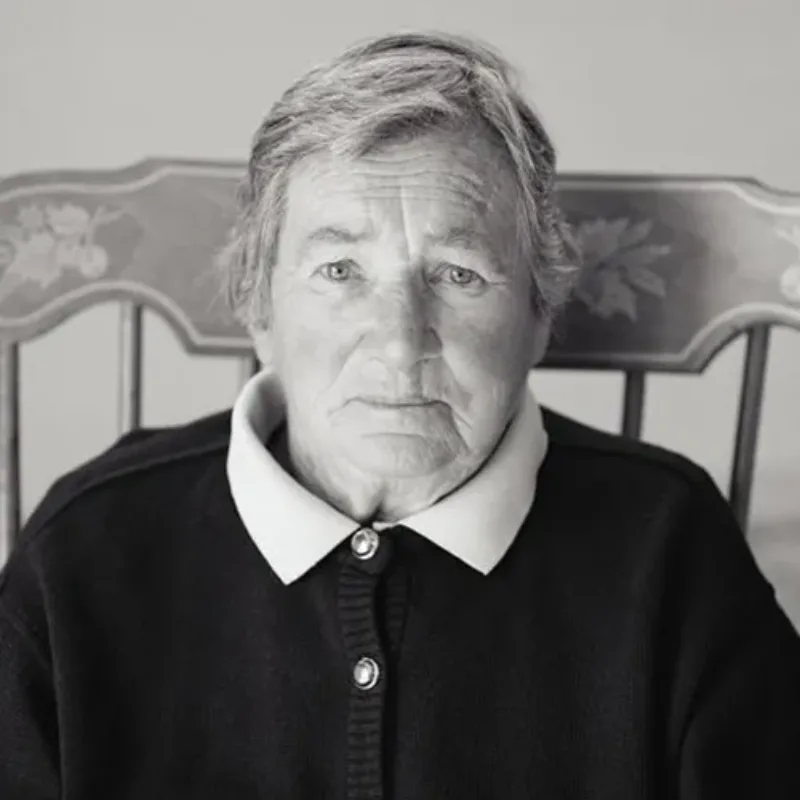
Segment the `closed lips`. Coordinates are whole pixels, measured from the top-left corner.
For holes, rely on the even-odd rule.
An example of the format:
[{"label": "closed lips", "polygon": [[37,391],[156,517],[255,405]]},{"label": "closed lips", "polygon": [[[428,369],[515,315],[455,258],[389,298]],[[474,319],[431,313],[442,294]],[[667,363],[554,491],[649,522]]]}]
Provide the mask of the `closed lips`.
[{"label": "closed lips", "polygon": [[358,401],[374,406],[391,408],[404,407],[410,407],[431,405],[437,402],[424,398],[385,398],[359,397]]}]

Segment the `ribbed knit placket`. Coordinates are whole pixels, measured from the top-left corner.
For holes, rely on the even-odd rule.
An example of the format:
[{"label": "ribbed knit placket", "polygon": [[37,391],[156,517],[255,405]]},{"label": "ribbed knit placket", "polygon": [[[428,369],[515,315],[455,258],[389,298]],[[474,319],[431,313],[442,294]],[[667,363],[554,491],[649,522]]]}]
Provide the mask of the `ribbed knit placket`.
[{"label": "ribbed knit placket", "polygon": [[376,606],[377,589],[383,574],[392,557],[393,544],[390,536],[380,535],[370,529],[361,529],[350,540],[350,551],[341,566],[338,589],[338,610],[344,645],[350,669],[350,688],[347,729],[346,797],[350,800],[384,798],[383,763],[385,700],[389,669],[389,661],[380,637],[378,619],[381,612]]}]

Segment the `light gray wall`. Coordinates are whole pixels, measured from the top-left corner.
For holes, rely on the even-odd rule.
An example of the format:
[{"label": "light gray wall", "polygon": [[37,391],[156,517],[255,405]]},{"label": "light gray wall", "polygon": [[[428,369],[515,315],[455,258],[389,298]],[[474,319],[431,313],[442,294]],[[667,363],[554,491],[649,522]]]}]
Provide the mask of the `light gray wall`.
[{"label": "light gray wall", "polygon": [[[41,168],[119,167],[151,155],[242,159],[246,155],[250,134],[267,108],[291,78],[356,38],[398,28],[429,27],[481,35],[520,66],[530,94],[558,143],[563,170],[737,174],[753,176],[780,188],[800,190],[800,9],[797,0],[462,0],[406,0],[394,4],[365,0],[271,2],[267,0],[141,0],[126,4],[95,0],[22,0],[0,4],[0,175]],[[23,352],[24,508],[29,510],[55,476],[108,444],[114,438],[115,310],[101,306],[26,347]],[[754,543],[760,559],[798,621],[800,613],[800,336],[781,330],[774,337],[757,474]],[[703,377],[653,379],[646,414],[645,437],[683,451],[707,467],[723,486],[727,479],[742,347],[733,345]],[[146,343],[148,387],[144,404],[147,424],[175,422],[227,405],[235,393],[236,371],[230,363],[186,357],[164,324],[150,317]],[[616,426],[621,382],[612,376],[542,375],[534,378],[543,401],[604,428]]]}]

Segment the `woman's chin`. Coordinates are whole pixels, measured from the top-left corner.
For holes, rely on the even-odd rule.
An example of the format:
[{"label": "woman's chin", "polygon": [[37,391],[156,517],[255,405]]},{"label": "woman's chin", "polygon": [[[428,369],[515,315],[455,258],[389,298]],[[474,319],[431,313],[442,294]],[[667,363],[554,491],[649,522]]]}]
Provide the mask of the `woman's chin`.
[{"label": "woman's chin", "polygon": [[419,434],[370,432],[356,437],[349,444],[349,460],[360,469],[376,476],[399,478],[421,477],[441,469],[451,462],[455,456],[449,443],[438,438]]}]

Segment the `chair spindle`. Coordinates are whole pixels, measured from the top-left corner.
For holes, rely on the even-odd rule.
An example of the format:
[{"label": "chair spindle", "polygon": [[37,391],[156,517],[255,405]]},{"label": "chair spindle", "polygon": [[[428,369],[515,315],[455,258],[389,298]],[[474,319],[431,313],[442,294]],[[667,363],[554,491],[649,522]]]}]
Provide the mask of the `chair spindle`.
[{"label": "chair spindle", "polygon": [[19,420],[19,344],[15,342],[0,342],[0,567],[6,562],[20,529],[20,517]]},{"label": "chair spindle", "polygon": [[751,328],[747,334],[747,342],[739,404],[734,455],[730,481],[729,500],[735,515],[745,534],[747,530],[754,473],[755,460],[767,365],[770,334],[770,325],[759,325]]},{"label": "chair spindle", "polygon": [[625,371],[625,378],[622,423],[622,433],[630,438],[639,439],[641,435],[645,390],[645,373],[641,371]]},{"label": "chair spindle", "polygon": [[143,307],[136,303],[126,302],[122,304],[120,318],[120,351],[118,385],[118,428],[120,435],[128,431],[138,428],[141,424],[142,388],[142,343]]}]

